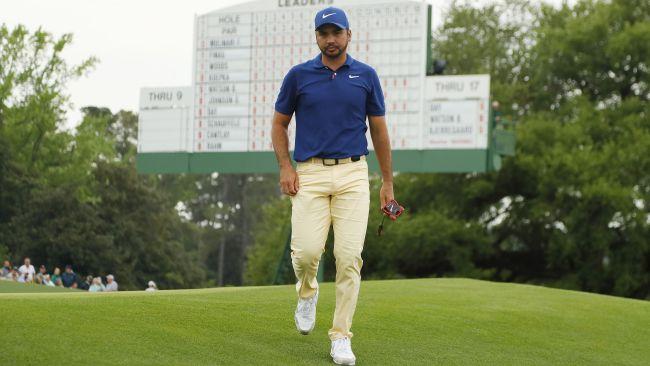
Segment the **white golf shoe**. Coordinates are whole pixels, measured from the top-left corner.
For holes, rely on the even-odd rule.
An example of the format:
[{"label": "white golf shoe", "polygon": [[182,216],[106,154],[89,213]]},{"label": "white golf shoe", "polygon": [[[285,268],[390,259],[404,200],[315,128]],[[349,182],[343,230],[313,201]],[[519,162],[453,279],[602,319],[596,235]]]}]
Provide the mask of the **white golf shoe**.
[{"label": "white golf shoe", "polygon": [[301,334],[306,335],[310,333],[314,329],[316,316],[316,307],[318,299],[318,290],[317,288],[315,295],[310,298],[306,299],[299,298],[294,318],[295,318],[295,323],[298,330]]},{"label": "white golf shoe", "polygon": [[356,358],[352,351],[351,346],[351,341],[349,337],[345,337],[332,341],[331,351],[331,355],[335,364],[340,365],[355,365]]}]

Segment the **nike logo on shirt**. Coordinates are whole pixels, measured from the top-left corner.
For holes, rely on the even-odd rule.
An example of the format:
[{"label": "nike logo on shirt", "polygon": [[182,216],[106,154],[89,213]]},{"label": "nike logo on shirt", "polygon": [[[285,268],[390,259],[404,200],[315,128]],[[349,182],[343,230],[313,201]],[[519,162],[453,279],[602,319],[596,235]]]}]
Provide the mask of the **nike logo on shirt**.
[{"label": "nike logo on shirt", "polygon": [[360,76],[358,75],[348,75],[350,79],[357,78]]},{"label": "nike logo on shirt", "polygon": [[322,19],[324,19],[332,15],[337,14],[335,13],[332,13],[328,14],[324,14],[322,15]]}]

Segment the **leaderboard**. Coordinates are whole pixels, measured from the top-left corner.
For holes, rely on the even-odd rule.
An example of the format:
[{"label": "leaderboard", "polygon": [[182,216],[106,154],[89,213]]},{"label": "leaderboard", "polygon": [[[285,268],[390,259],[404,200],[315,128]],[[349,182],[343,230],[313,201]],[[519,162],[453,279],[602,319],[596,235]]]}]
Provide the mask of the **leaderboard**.
[{"label": "leaderboard", "polygon": [[[274,105],[284,76],[292,66],[314,58],[320,52],[316,45],[314,30],[314,13],[326,6],[336,6],[346,10],[353,36],[347,50],[351,56],[374,67],[379,74],[385,99],[392,146],[397,149],[417,149],[422,147],[423,91],[425,80],[428,4],[419,1],[393,0],[389,2],[358,0],[354,1],[318,0],[270,0],[247,3],[199,16],[195,18],[193,81],[194,103],[192,152],[247,151],[272,151],[270,134]],[[295,120],[290,126],[290,150],[293,146]]]}]

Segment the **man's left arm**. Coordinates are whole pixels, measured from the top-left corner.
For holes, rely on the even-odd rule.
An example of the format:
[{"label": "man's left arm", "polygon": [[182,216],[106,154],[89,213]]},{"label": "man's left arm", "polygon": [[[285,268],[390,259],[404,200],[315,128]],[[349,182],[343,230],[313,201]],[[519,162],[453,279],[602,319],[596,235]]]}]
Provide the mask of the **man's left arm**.
[{"label": "man's left arm", "polygon": [[390,142],[385,116],[368,116],[370,133],[373,143],[374,149],[380,168],[382,176],[382,186],[380,190],[380,209],[384,207],[386,203],[394,199],[393,184],[392,161]]}]

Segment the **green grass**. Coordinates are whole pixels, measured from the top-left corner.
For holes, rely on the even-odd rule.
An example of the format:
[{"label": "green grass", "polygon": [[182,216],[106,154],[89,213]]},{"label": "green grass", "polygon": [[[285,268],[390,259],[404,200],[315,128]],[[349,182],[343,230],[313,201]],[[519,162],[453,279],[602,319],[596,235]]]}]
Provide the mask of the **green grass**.
[{"label": "green grass", "polygon": [[[295,297],[293,286],[232,288],[146,292],[0,294],[0,327],[4,335],[0,347],[0,364],[163,365],[330,365],[328,331],[333,314],[334,300],[334,284],[322,284],[315,332],[308,336],[299,335],[294,327],[293,316]],[[532,286],[459,279],[420,279],[422,280],[363,281],[353,329],[353,346],[359,365],[646,365],[650,360],[650,302]]]},{"label": "green grass", "polygon": [[0,293],[39,293],[46,292],[44,293],[69,292],[76,292],[80,290],[72,290],[67,288],[61,287],[51,287],[29,283],[19,283],[17,282],[0,280]]}]

